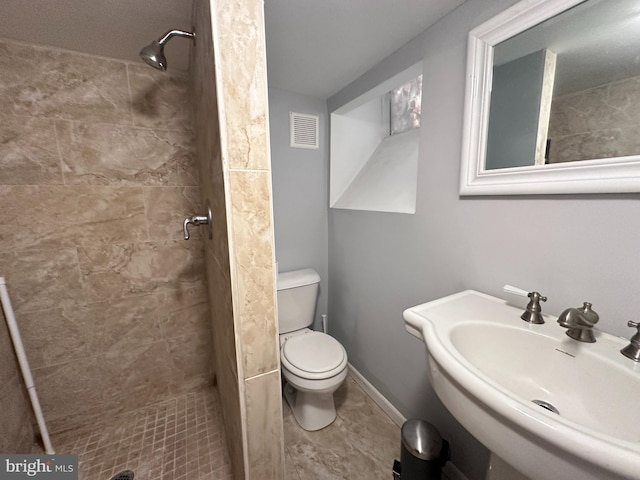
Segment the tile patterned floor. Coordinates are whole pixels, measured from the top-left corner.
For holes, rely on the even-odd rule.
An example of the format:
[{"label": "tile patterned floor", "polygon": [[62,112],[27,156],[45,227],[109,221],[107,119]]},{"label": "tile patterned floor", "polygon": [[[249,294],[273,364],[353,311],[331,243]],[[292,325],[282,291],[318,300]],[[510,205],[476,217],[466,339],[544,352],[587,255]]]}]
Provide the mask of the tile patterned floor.
[{"label": "tile patterned floor", "polygon": [[80,480],[109,480],[114,474],[124,470],[134,470],[136,480],[231,480],[232,476],[216,389],[207,389],[202,391],[188,394],[125,414],[113,418],[103,424],[55,435],[51,439],[58,453],[73,453],[79,455]]},{"label": "tile patterned floor", "polygon": [[391,480],[393,460],[400,457],[400,429],[390,419],[356,383],[350,376],[334,395],[338,415],[333,424],[317,432],[308,432],[301,429],[296,422],[288,405],[284,401],[285,473],[285,480],[336,480],[340,479],[359,480]]},{"label": "tile patterned floor", "polygon": [[[129,469],[135,471],[135,480],[232,480],[217,390],[207,389],[202,391],[188,394],[113,418],[99,425],[55,435],[52,440],[59,453],[77,453],[80,461],[80,480],[109,480],[115,473]],[[400,443],[400,430],[357,384],[350,376],[335,394],[338,416],[332,425],[317,432],[306,432],[298,426],[288,405],[283,401],[285,445],[285,480],[388,480],[392,478],[391,469],[394,459],[399,457]]]}]

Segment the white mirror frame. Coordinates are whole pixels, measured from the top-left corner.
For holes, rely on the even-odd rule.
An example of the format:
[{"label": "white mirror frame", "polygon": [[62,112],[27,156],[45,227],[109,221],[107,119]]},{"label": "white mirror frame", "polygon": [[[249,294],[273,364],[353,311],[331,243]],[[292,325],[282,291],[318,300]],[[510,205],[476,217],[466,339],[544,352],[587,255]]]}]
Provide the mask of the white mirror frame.
[{"label": "white mirror frame", "polygon": [[485,169],[486,147],[493,68],[493,50],[494,46],[582,2],[584,0],[523,0],[510,8],[470,31],[468,38],[467,65],[460,186],[459,195],[502,195],[640,192],[640,155],[537,166],[516,167],[490,170]]}]

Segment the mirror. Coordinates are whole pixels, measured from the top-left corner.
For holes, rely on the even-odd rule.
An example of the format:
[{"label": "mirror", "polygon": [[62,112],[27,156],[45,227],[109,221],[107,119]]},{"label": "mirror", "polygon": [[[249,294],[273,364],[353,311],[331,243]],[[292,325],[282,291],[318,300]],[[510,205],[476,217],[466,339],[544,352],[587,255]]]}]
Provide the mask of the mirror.
[{"label": "mirror", "polygon": [[640,4],[635,0],[524,0],[469,32],[460,195],[639,192],[640,188]]}]

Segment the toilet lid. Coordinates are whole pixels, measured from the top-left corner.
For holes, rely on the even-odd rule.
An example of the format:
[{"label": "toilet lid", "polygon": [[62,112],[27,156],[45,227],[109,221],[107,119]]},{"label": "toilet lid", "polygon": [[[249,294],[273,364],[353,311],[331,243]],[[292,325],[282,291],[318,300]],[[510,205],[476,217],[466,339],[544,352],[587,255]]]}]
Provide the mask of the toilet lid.
[{"label": "toilet lid", "polygon": [[343,362],[345,353],[341,344],[331,336],[320,332],[310,332],[305,334],[293,337],[287,340],[282,348],[282,352],[287,361],[297,368],[304,371],[314,373],[320,373],[329,371],[336,368]]}]

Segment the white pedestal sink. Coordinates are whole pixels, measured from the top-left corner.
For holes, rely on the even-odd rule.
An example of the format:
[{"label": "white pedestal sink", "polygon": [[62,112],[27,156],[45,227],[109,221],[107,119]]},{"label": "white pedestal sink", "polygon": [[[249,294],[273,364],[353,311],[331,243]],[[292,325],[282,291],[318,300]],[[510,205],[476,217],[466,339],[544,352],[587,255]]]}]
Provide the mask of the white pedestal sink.
[{"label": "white pedestal sink", "polygon": [[[519,318],[522,311],[503,300],[473,291],[466,291],[408,309],[403,313],[407,331],[425,341],[429,356],[429,378],[434,389],[446,407],[464,427],[495,454],[531,479],[619,480],[640,478],[640,423],[637,412],[640,405],[640,365],[618,353],[629,342],[596,330],[597,343],[580,343],[568,337],[553,317],[545,315],[546,323],[541,325],[528,324]],[[557,414],[538,404],[557,409]]]}]

